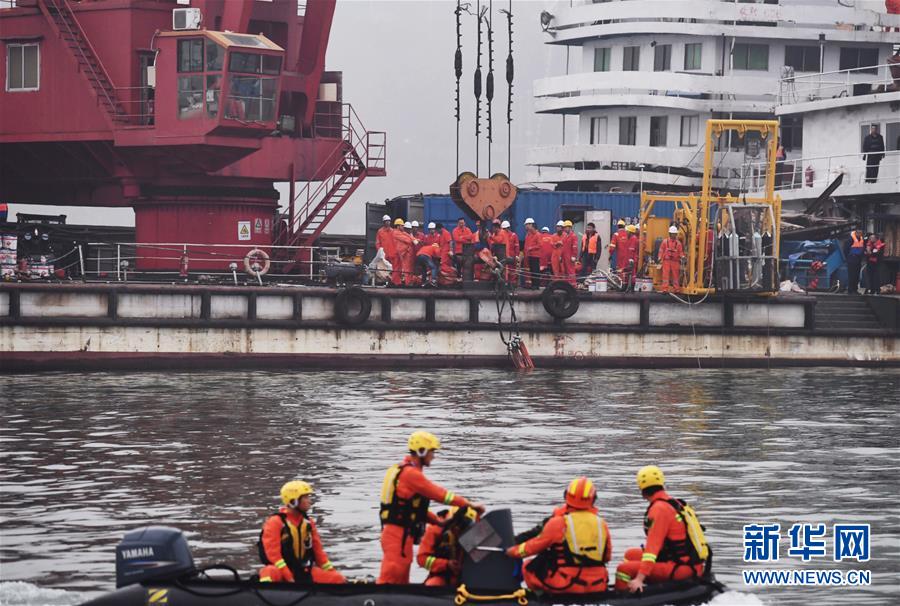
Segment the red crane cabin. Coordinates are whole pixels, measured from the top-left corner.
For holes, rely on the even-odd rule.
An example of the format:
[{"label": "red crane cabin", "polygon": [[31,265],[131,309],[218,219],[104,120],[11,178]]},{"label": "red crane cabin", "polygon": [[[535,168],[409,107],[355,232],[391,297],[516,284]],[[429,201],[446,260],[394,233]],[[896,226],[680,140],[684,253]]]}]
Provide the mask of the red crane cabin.
[{"label": "red crane cabin", "polygon": [[[385,133],[366,131],[350,106],[341,102],[341,73],[324,71],[325,55],[336,0],[179,0],[0,0],[0,77],[6,85],[0,91],[0,199],[14,203],[134,207],[138,243],[230,244],[234,247],[190,249],[191,269],[225,269],[230,261],[255,247],[266,249],[272,245],[311,246],[333,216],[366,177],[385,175]],[[139,270],[178,269],[180,250],[139,246]],[[292,183],[286,213],[278,214],[278,195],[274,182]],[[309,250],[290,251],[290,262],[307,260]],[[292,184],[307,181],[297,193]]]}]

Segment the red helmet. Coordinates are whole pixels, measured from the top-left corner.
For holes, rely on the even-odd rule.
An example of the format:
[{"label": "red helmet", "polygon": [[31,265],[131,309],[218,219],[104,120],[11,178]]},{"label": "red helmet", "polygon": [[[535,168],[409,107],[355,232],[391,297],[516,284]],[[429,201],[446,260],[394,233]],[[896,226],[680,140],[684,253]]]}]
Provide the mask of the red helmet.
[{"label": "red helmet", "polygon": [[578,509],[586,509],[592,507],[596,497],[596,489],[592,481],[586,477],[582,476],[571,481],[565,493],[565,499],[567,504],[571,507]]}]

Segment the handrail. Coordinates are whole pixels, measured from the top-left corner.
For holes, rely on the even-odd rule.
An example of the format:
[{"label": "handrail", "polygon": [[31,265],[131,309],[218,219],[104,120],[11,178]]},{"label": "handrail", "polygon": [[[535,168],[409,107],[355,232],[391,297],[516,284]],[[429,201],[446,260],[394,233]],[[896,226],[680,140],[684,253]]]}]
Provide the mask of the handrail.
[{"label": "handrail", "polygon": [[808,78],[815,78],[828,75],[837,74],[842,74],[867,71],[876,70],[876,74],[866,74],[869,75],[877,75],[877,70],[883,67],[889,67],[896,66],[900,67],[900,63],[883,63],[878,65],[864,66],[839,70],[835,70],[824,72],[806,72],[796,73],[792,76],[784,76],[780,79],[783,83]]},{"label": "handrail", "polygon": [[[896,183],[900,186],[900,149],[883,152],[872,152],[789,159],[776,163],[776,191],[788,191],[827,186],[839,175],[850,178],[845,184],[860,184],[868,182],[873,185],[880,183]],[[744,163],[741,171],[749,191],[759,191],[763,186],[760,177],[765,166],[763,162]],[[883,155],[878,177],[871,182],[867,181],[867,158],[871,155]],[[792,167],[789,172],[779,168],[786,164]],[[805,174],[807,169],[812,169],[810,175]],[[854,160],[844,162],[840,160]]]},{"label": "handrail", "polygon": [[[57,14],[61,15],[60,2],[71,16],[78,30],[77,36],[88,48],[95,59],[102,72],[105,79],[115,91],[115,86],[100,58],[89,39],[84,33],[83,29],[74,12],[69,5],[67,0],[42,0],[45,2],[51,3],[56,10]],[[112,109],[113,114],[118,115],[119,113],[116,101],[111,98],[106,88],[101,85],[100,89]],[[100,79],[94,67],[88,59],[84,52],[84,49],[78,43],[78,50],[95,78],[99,81]],[[76,33],[72,29],[66,19],[61,16],[62,21],[71,36],[76,37]],[[96,90],[97,86],[91,86]]]},{"label": "handrail", "polygon": [[[893,75],[893,69],[900,69],[900,62],[895,62],[826,72],[806,73],[784,76],[780,79],[779,102],[783,104],[818,100],[828,97],[854,96],[853,87],[857,85],[882,85],[887,93],[900,91],[900,77]],[[863,94],[874,94],[882,91],[872,91]],[[886,90],[893,87],[894,91]],[[869,73],[874,69],[876,73]]]}]

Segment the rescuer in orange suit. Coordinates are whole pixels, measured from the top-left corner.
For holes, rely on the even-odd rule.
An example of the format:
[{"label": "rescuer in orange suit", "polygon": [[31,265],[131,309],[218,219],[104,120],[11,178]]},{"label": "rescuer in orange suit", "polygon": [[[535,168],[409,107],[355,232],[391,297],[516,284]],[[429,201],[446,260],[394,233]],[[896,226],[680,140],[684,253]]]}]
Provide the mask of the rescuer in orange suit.
[{"label": "rescuer in orange suit", "polygon": [[554,280],[561,280],[565,278],[564,268],[562,260],[563,250],[563,245],[565,237],[564,231],[565,227],[565,222],[561,220],[556,223],[556,233],[553,235],[552,244],[551,267]]},{"label": "rescuer in orange suit", "polygon": [[565,507],[555,509],[552,516],[544,523],[539,535],[509,548],[506,553],[510,558],[526,558],[537,555],[523,569],[523,575],[528,589],[556,593],[594,593],[606,591],[608,584],[608,575],[606,564],[611,558],[612,548],[608,527],[595,506],[596,490],[591,480],[584,476],[571,481],[565,492]]},{"label": "rescuer in orange suit", "polygon": [[653,583],[674,580],[682,580],[703,575],[706,563],[692,559],[687,525],[672,504],[673,500],[664,489],[665,476],[657,466],[651,465],[643,468],[637,473],[637,482],[643,496],[649,503],[645,516],[644,527],[647,536],[645,546],[626,550],[623,562],[618,565],[616,572],[615,589],[622,592],[626,589],[632,592],[643,590],[645,580]]},{"label": "rescuer in orange suit", "polygon": [[411,223],[402,221],[402,218],[395,220],[394,238],[396,245],[400,271],[402,275],[400,281],[397,285],[403,284],[408,286],[413,283],[414,260],[415,262],[414,249],[415,243],[411,233]]},{"label": "rescuer in orange suit", "polygon": [[633,288],[634,282],[635,271],[637,264],[639,253],[640,240],[637,234],[637,226],[630,224],[626,226],[627,237],[619,240],[618,251],[619,249],[619,255],[623,257],[624,266],[621,273],[626,290]]},{"label": "rescuer in orange suit", "polygon": [[264,565],[259,574],[260,582],[295,582],[337,584],[346,582],[344,576],[334,568],[324,550],[314,521],[307,516],[312,504],[313,488],[304,481],[294,480],[283,485],[280,492],[283,506],[265,521],[258,543],[260,559]]},{"label": "rescuer in orange suit", "polygon": [[[615,265],[616,269],[621,269],[624,267],[621,263],[617,251],[620,241],[627,240],[628,234],[626,230],[626,225],[624,219],[619,219],[617,223],[617,230],[611,237],[610,243],[608,247],[608,251],[610,255],[610,266]],[[613,255],[615,255],[615,259],[613,259]]]},{"label": "rescuer in orange suit", "polygon": [[505,278],[508,284],[515,285],[518,283],[517,276],[517,268],[521,245],[517,234],[511,230],[511,225],[509,221],[504,220],[501,224],[501,231],[505,236],[506,241],[507,259],[506,275]]},{"label": "rescuer in orange suit", "polygon": [[424,584],[428,586],[448,586],[455,587],[459,585],[460,575],[465,552],[459,544],[459,536],[478,520],[478,513],[470,507],[452,507],[447,513],[438,516],[440,524],[428,524],[417,553],[417,563],[429,572]]},{"label": "rescuer in orange suit", "polygon": [[474,244],[476,240],[472,230],[468,228],[464,218],[460,217],[457,222],[457,224],[452,231],[452,255],[456,269],[458,274],[462,275],[462,263],[463,259],[462,255],[464,245],[470,244]]},{"label": "rescuer in orange suit", "polygon": [[680,269],[681,259],[685,257],[682,242],[677,239],[678,229],[674,224],[668,229],[669,237],[662,242],[659,249],[659,260],[662,265],[662,292],[669,292],[670,288],[675,292],[680,292]]},{"label": "rescuer in orange suit", "polygon": [[541,251],[540,264],[540,269],[542,276],[542,284],[546,283],[549,279],[548,277],[552,270],[552,259],[554,247],[555,235],[550,233],[550,228],[545,226],[541,228],[540,243]]},{"label": "rescuer in orange suit", "polygon": [[[400,273],[399,260],[397,256],[397,250],[394,235],[395,231],[391,226],[391,219],[389,215],[383,215],[383,225],[376,234],[376,238],[375,242],[376,250],[380,248],[384,250],[385,257],[393,267],[391,279],[395,285],[400,285]],[[402,224],[402,219],[397,220]]]},{"label": "rescuer in orange suit", "polygon": [[526,283],[530,288],[535,289],[539,288],[540,282],[542,249],[541,242],[541,233],[537,231],[533,218],[527,218],[524,223],[526,232],[523,252],[524,266],[528,272],[526,276]]},{"label": "rescuer in orange suit", "polygon": [[470,507],[480,514],[484,514],[484,506],[478,503],[471,503],[466,499],[428,480],[422,470],[431,464],[440,445],[438,438],[429,432],[417,431],[410,435],[408,441],[409,453],[400,464],[391,466],[387,471],[383,482],[381,494],[380,517],[382,526],[381,543],[383,557],[377,584],[408,584],[410,568],[413,560],[413,545],[418,542],[424,532],[426,523],[439,523],[439,518],[428,509],[431,500],[458,507]]},{"label": "rescuer in orange suit", "polygon": [[573,222],[567,219],[564,223],[563,248],[561,257],[562,263],[562,268],[565,275],[565,279],[572,285],[576,285],[576,271],[575,264],[578,253],[578,235],[573,231]]}]

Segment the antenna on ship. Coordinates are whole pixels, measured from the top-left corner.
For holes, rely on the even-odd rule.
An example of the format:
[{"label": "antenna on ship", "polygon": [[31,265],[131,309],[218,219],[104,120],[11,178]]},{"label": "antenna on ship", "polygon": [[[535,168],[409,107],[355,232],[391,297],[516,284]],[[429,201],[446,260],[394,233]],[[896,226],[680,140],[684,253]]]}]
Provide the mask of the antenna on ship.
[{"label": "antenna on ship", "polygon": [[507,176],[511,178],[511,133],[512,111],[514,70],[513,49],[512,43],[513,37],[513,25],[512,0],[509,0],[509,10],[500,9],[502,13],[506,14],[508,22],[508,39],[509,43],[508,50],[508,55],[506,61],[506,79],[508,86],[508,98],[507,113],[508,135],[508,165]]},{"label": "antenna on ship", "polygon": [[480,173],[480,161],[479,157],[480,145],[480,101],[482,89],[481,57],[482,53],[482,20],[487,9],[482,10],[480,4],[480,0],[478,0],[476,7],[477,27],[477,51],[476,68],[474,78],[474,90],[476,101],[475,128],[476,150],[476,175]]},{"label": "antenna on ship", "polygon": [[488,151],[487,174],[491,176],[491,164],[493,135],[492,122],[492,101],[494,94],[493,55],[492,0],[489,0],[489,8],[487,12],[488,18],[486,19],[488,43],[488,72],[486,82],[487,116],[487,129]]},{"label": "antenna on ship", "polygon": [[457,45],[454,61],[454,66],[456,83],[455,102],[456,132],[456,171],[455,175],[459,175],[460,123],[461,119],[460,96],[460,83],[463,69],[462,54],[461,13],[464,11],[468,12],[469,3],[464,5],[458,0],[456,10],[455,8]]}]

